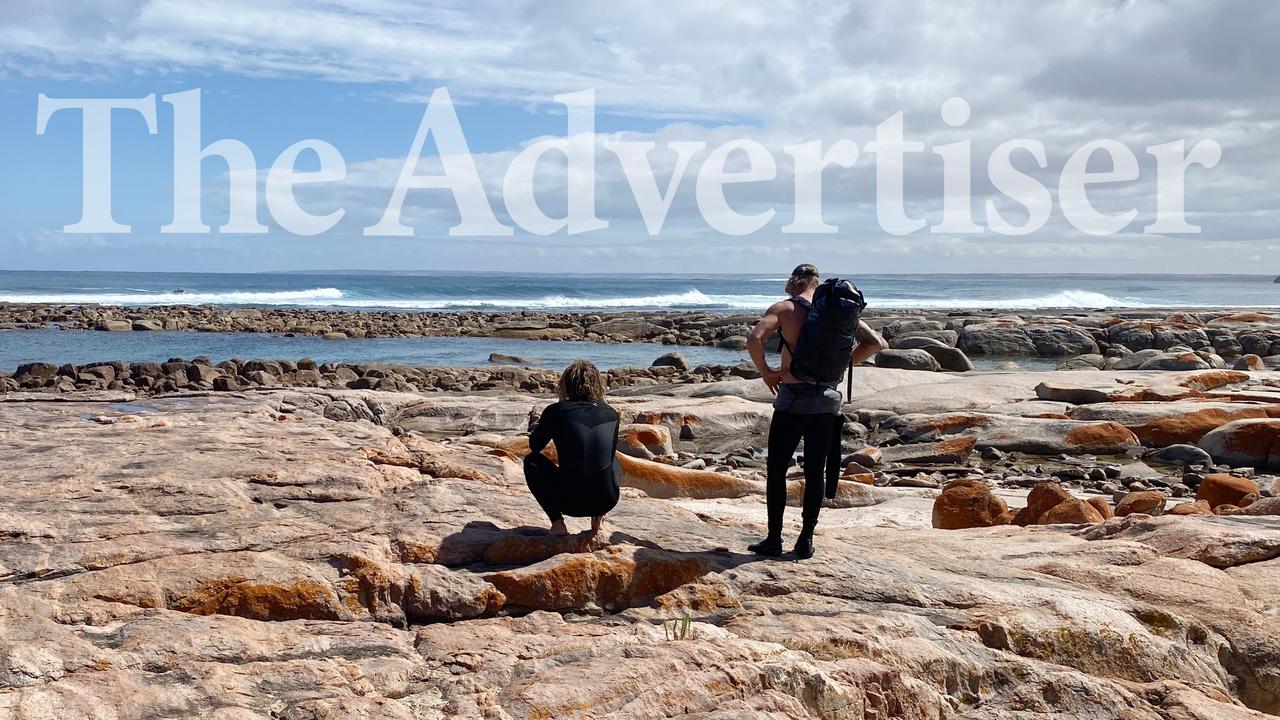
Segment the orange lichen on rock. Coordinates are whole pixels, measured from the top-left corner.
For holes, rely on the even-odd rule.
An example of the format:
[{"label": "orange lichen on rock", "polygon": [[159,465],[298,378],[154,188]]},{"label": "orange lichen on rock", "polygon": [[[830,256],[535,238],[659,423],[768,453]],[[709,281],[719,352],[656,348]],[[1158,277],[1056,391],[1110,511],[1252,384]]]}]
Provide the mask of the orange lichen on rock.
[{"label": "orange lichen on rock", "polygon": [[938,436],[956,434],[969,429],[983,427],[990,423],[990,418],[980,415],[961,413],[955,413],[938,417],[926,418],[919,422],[919,427],[935,430]]},{"label": "orange lichen on rock", "polygon": [[395,449],[379,448],[362,448],[367,460],[376,465],[387,465],[417,468],[420,464],[420,460],[400,447]]},{"label": "orange lichen on rock", "polygon": [[338,620],[343,616],[343,610],[335,591],[328,585],[314,580],[302,579],[285,584],[253,581],[242,577],[231,577],[202,583],[193,593],[168,602],[169,609],[200,615],[232,615],[251,619],[272,621],[306,619]]},{"label": "orange lichen on rock", "polygon": [[1027,498],[1027,506],[1020,511],[1013,519],[1013,524],[1021,526],[1029,526],[1037,523],[1040,517],[1061,503],[1075,498],[1058,483],[1042,482],[1034,486]]},{"label": "orange lichen on rock", "polygon": [[1250,377],[1248,373],[1231,370],[1207,370],[1195,374],[1183,379],[1179,384],[1183,387],[1199,391],[1206,391],[1227,385],[1240,383],[1248,381]]},{"label": "orange lichen on rock", "polygon": [[622,469],[622,485],[642,490],[651,497],[662,498],[688,497],[698,499],[742,497],[759,491],[758,484],[726,473],[682,468],[618,454],[618,459]]},{"label": "orange lichen on rock", "polygon": [[1196,444],[1207,433],[1230,422],[1241,419],[1267,417],[1267,409],[1259,406],[1242,406],[1238,409],[1212,408],[1187,412],[1154,419],[1140,425],[1129,426],[1130,430],[1146,445],[1154,447],[1165,447],[1176,444]]},{"label": "orange lichen on rock", "polygon": [[629,546],[614,546],[589,555],[562,555],[526,568],[496,573],[486,578],[506,597],[509,606],[554,611],[583,608],[589,605],[615,610],[647,604],[654,598],[695,580],[708,571],[708,565],[702,559],[659,550]]},{"label": "orange lichen on rock", "polygon": [[1163,492],[1156,491],[1135,491],[1127,494],[1117,503],[1114,514],[1118,517],[1122,517],[1132,514],[1143,514],[1155,516],[1163,514],[1167,499]]},{"label": "orange lichen on rock", "polygon": [[689,583],[656,597],[653,602],[653,606],[665,610],[686,610],[706,613],[724,609],[737,609],[741,607],[737,592],[730,586],[723,582],[708,582],[704,578],[695,582]]},{"label": "orange lichen on rock", "polygon": [[935,448],[942,453],[953,453],[957,455],[966,455],[972,451],[978,439],[972,436],[962,436],[954,438],[940,441],[935,444]]},{"label": "orange lichen on rock", "polygon": [[1100,496],[1094,496],[1085,501],[1096,510],[1097,510],[1104,520],[1114,517],[1115,513],[1106,499]]},{"label": "orange lichen on rock", "polygon": [[1238,505],[1247,496],[1252,493],[1258,493],[1260,487],[1253,480],[1228,474],[1211,474],[1204,477],[1197,491],[1196,501],[1204,501],[1209,507],[1214,508],[1220,505]]},{"label": "orange lichen on rock", "polygon": [[1036,524],[1044,525],[1057,524],[1072,524],[1099,523],[1104,521],[1102,514],[1090,504],[1082,500],[1072,498],[1055,506],[1038,518]]},{"label": "orange lichen on rock", "polygon": [[1101,448],[1113,448],[1117,446],[1132,445],[1138,445],[1138,440],[1134,433],[1124,426],[1114,422],[1098,422],[1074,428],[1065,434],[1064,441],[1067,446],[1088,452]]},{"label": "orange lichen on rock", "polygon": [[1240,313],[1226,316],[1213,320],[1208,324],[1212,325],[1236,323],[1268,323],[1277,322],[1277,318],[1259,313]]},{"label": "orange lichen on rock", "polygon": [[563,553],[590,553],[609,547],[609,542],[599,536],[589,536],[577,534],[567,536],[539,535],[534,536],[510,534],[488,546],[484,552],[484,563],[491,565],[525,565],[539,562]]},{"label": "orange lichen on rock", "polygon": [[980,527],[990,527],[1001,524],[1000,519],[1008,510],[1006,503],[992,493],[991,488],[984,482],[967,479],[962,479],[949,482],[935,500],[932,511],[932,524],[935,528],[952,530]]},{"label": "orange lichen on rock", "polygon": [[1196,501],[1176,504],[1165,513],[1169,515],[1212,515],[1212,508],[1205,501]]},{"label": "orange lichen on rock", "polygon": [[1206,434],[1198,445],[1210,454],[1215,461],[1235,467],[1252,467],[1256,469],[1280,469],[1280,419],[1268,418],[1235,420]]}]

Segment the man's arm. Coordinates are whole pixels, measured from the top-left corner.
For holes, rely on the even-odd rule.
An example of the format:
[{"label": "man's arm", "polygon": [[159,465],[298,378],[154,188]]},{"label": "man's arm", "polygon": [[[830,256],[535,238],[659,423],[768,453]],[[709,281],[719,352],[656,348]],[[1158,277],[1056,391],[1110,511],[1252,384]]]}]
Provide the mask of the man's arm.
[{"label": "man's arm", "polygon": [[529,447],[531,453],[540,453],[552,439],[558,416],[553,404],[545,409],[529,436]]},{"label": "man's arm", "polygon": [[766,342],[780,328],[780,320],[779,313],[789,306],[788,300],[773,304],[751,331],[747,339],[748,350],[753,364],[770,390],[776,393],[776,389],[786,371],[786,368],[775,370],[769,367],[766,357]]},{"label": "man's arm", "polygon": [[886,342],[878,333],[863,321],[859,321],[858,327],[855,335],[857,343],[852,352],[852,364],[858,365],[874,356],[886,347]]}]

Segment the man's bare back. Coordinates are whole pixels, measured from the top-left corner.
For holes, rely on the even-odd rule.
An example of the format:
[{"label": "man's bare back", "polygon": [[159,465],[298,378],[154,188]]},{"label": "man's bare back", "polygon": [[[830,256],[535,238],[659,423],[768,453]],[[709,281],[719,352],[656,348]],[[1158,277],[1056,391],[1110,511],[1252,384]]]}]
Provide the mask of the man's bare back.
[{"label": "man's bare back", "polygon": [[[770,390],[776,392],[778,383],[797,383],[801,382],[790,373],[791,349],[799,341],[808,312],[807,308],[789,298],[772,304],[748,336],[748,348],[753,361]],[[886,346],[883,340],[866,322],[859,321],[857,333],[857,344],[852,351],[852,360],[855,365],[867,360]],[[774,332],[780,333],[783,340],[780,369],[769,368],[765,356],[765,345]],[[812,302],[814,289],[812,288],[796,297]]]}]

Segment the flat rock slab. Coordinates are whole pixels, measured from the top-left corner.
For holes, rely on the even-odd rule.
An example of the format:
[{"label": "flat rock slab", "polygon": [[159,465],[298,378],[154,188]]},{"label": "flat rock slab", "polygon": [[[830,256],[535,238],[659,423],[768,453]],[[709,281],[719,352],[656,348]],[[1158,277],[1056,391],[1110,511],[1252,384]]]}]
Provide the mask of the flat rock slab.
[{"label": "flat rock slab", "polygon": [[[930,491],[887,493],[870,506],[827,508],[810,561],[764,560],[744,551],[764,530],[764,503],[759,496],[657,499],[630,487],[598,537],[550,538],[520,475],[517,455],[494,443],[393,434],[387,423],[423,396],[371,392],[325,396],[279,392],[150,400],[145,417],[90,402],[5,402],[0,408],[0,633],[0,717],[121,717],[304,718],[590,717],[823,718],[847,716],[938,720],[961,717],[1254,718],[1280,711],[1280,622],[1275,613],[1277,530],[1268,518],[1128,518],[1076,536],[1070,526],[941,531],[922,526]],[[679,408],[669,398],[633,402],[666,414]],[[508,399],[472,397],[473,416]],[[799,512],[786,514],[786,537],[795,538]],[[329,417],[335,404],[362,417]]]}]

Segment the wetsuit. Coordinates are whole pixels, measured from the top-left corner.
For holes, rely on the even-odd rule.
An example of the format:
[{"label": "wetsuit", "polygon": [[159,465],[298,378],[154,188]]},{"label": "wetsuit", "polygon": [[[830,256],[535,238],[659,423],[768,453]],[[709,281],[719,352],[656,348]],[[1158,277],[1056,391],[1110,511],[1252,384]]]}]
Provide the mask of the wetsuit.
[{"label": "wetsuit", "polygon": [[[575,517],[603,516],[615,507],[618,501],[621,470],[615,456],[619,429],[619,416],[613,408],[602,401],[560,401],[547,407],[529,437],[530,453],[524,460],[525,478],[532,494],[553,523],[567,515]],[[551,440],[555,442],[558,465],[540,453]]]}]

